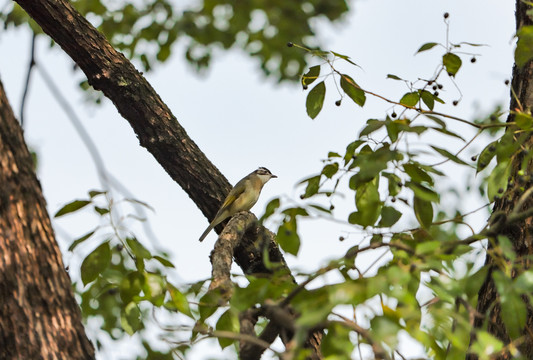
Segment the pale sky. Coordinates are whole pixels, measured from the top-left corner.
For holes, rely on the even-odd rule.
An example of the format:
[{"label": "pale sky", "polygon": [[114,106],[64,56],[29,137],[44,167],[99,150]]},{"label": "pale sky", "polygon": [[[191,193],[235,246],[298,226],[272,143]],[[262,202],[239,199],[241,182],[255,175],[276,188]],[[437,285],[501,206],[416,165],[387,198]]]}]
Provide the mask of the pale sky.
[{"label": "pale sky", "polygon": [[[146,76],[194,141],[233,184],[260,165],[266,167],[279,177],[267,183],[253,212],[260,217],[268,200],[278,196],[298,202],[302,189],[294,187],[301,179],[319,172],[329,151],[343,152],[347,144],[354,140],[368,118],[381,118],[392,110],[388,104],[369,97],[363,110],[346,97],[341,107],[333,105],[338,96],[332,82],[327,83],[327,95],[323,112],[313,121],[305,113],[305,94],[297,84],[278,84],[273,80],[264,78],[255,62],[239,50],[218,54],[205,76],[198,76],[182,58],[181,42],[173,58]],[[496,104],[508,107],[509,91],[504,82],[511,75],[514,44],[514,2],[493,0],[362,0],[351,3],[352,10],[343,22],[333,25],[322,21],[316,25],[324,48],[348,55],[362,68],[342,66],[362,87],[398,100],[408,90],[401,83],[385,79],[389,73],[413,80],[431,76],[442,53],[435,51],[413,56],[424,42],[444,42],[446,29],[441,17],[445,11],[450,13],[450,40],[455,43],[463,41],[489,45],[472,50],[479,55],[474,65],[465,57],[456,81],[464,97],[458,107],[442,106],[438,110],[471,119],[491,111]],[[149,214],[149,221],[159,243],[170,252],[176,268],[172,276],[179,282],[189,282],[210,277],[209,254],[217,237],[212,232],[202,244],[196,240],[209,223],[180,187],[174,183],[148,152],[140,146],[131,128],[107,99],[101,107],[82,102],[84,96],[77,85],[84,75],[72,69],[72,62],[58,47],[50,48],[47,40],[40,38],[37,49],[37,58],[60,86],[103,156],[107,169],[129,189],[137,199],[148,202],[156,211]],[[66,202],[86,197],[87,191],[101,188],[93,162],[67,117],[43,83],[40,73],[35,71],[25,114],[25,131],[27,142],[39,155],[38,173],[51,216]],[[355,232],[346,242],[338,242],[339,236],[357,229],[323,221],[301,221],[302,246],[298,258],[287,254],[286,258],[293,269],[311,270],[344,253],[360,240]],[[14,111],[18,117],[24,79],[29,56],[30,36],[26,30],[0,31],[0,76]],[[72,240],[84,234],[98,224],[93,216],[75,215],[55,220],[58,241],[64,253],[64,261],[74,269],[82,257],[66,252]],[[191,353],[190,359],[206,359],[208,355],[221,356],[217,345]],[[341,218],[353,210],[349,201],[339,203],[337,214]],[[451,101],[460,95],[449,85],[441,96]],[[153,249],[152,243],[141,232],[138,237],[147,247]],[[120,359],[123,351],[103,355],[107,359]],[[78,249],[85,254],[94,249],[94,242]],[[439,145],[458,150],[461,144],[448,143]],[[475,209],[481,202],[464,204],[469,209]],[[467,135],[468,129],[455,128]]]}]

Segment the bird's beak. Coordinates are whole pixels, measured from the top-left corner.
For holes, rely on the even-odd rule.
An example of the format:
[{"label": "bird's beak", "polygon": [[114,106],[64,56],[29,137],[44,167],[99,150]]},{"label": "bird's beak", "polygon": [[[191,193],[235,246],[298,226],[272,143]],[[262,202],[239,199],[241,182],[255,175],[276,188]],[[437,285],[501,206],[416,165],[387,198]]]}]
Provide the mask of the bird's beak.
[{"label": "bird's beak", "polygon": [[277,178],[277,176],[272,174],[271,177],[272,178]]}]

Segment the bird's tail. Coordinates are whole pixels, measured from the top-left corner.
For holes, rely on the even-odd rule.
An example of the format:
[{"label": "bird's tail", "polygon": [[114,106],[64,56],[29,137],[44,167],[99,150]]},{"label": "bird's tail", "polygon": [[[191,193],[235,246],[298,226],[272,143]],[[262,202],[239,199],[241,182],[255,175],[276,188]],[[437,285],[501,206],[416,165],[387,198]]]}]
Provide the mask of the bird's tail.
[{"label": "bird's tail", "polygon": [[214,227],[215,226],[214,224],[210,224],[200,237],[199,240],[201,243],[209,233]]}]

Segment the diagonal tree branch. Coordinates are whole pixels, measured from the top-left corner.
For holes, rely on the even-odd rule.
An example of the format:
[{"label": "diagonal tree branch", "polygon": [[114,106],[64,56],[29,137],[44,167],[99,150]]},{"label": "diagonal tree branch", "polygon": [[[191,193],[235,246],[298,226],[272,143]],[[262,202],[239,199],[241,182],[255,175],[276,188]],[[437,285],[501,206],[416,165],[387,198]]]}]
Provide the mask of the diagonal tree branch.
[{"label": "diagonal tree branch", "polygon": [[87,20],[76,11],[70,2],[62,0],[48,1],[18,0],[17,1],[42,28],[76,63],[85,74],[90,84],[97,90],[101,90],[114,104],[120,113],[130,124],[138,137],[140,144],[150,152],[167,172],[187,193],[209,220],[213,218],[224,195],[230,190],[231,186],[226,179],[189,137],[166,105],[148,82],[123,55],[115,50],[100,32],[95,29]]}]

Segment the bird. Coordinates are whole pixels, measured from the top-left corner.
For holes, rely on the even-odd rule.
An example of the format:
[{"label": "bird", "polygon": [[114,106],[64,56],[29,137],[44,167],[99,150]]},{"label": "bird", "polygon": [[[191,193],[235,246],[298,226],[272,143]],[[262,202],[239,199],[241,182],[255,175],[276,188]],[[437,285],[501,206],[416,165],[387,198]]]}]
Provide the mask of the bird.
[{"label": "bird", "polygon": [[259,168],[246,176],[235,185],[228,194],[213,220],[204,232],[199,239],[201,243],[212,229],[226,219],[241,211],[249,211],[257,201],[264,185],[272,178],[277,178],[277,176],[272,174],[266,167],[260,167]]}]

